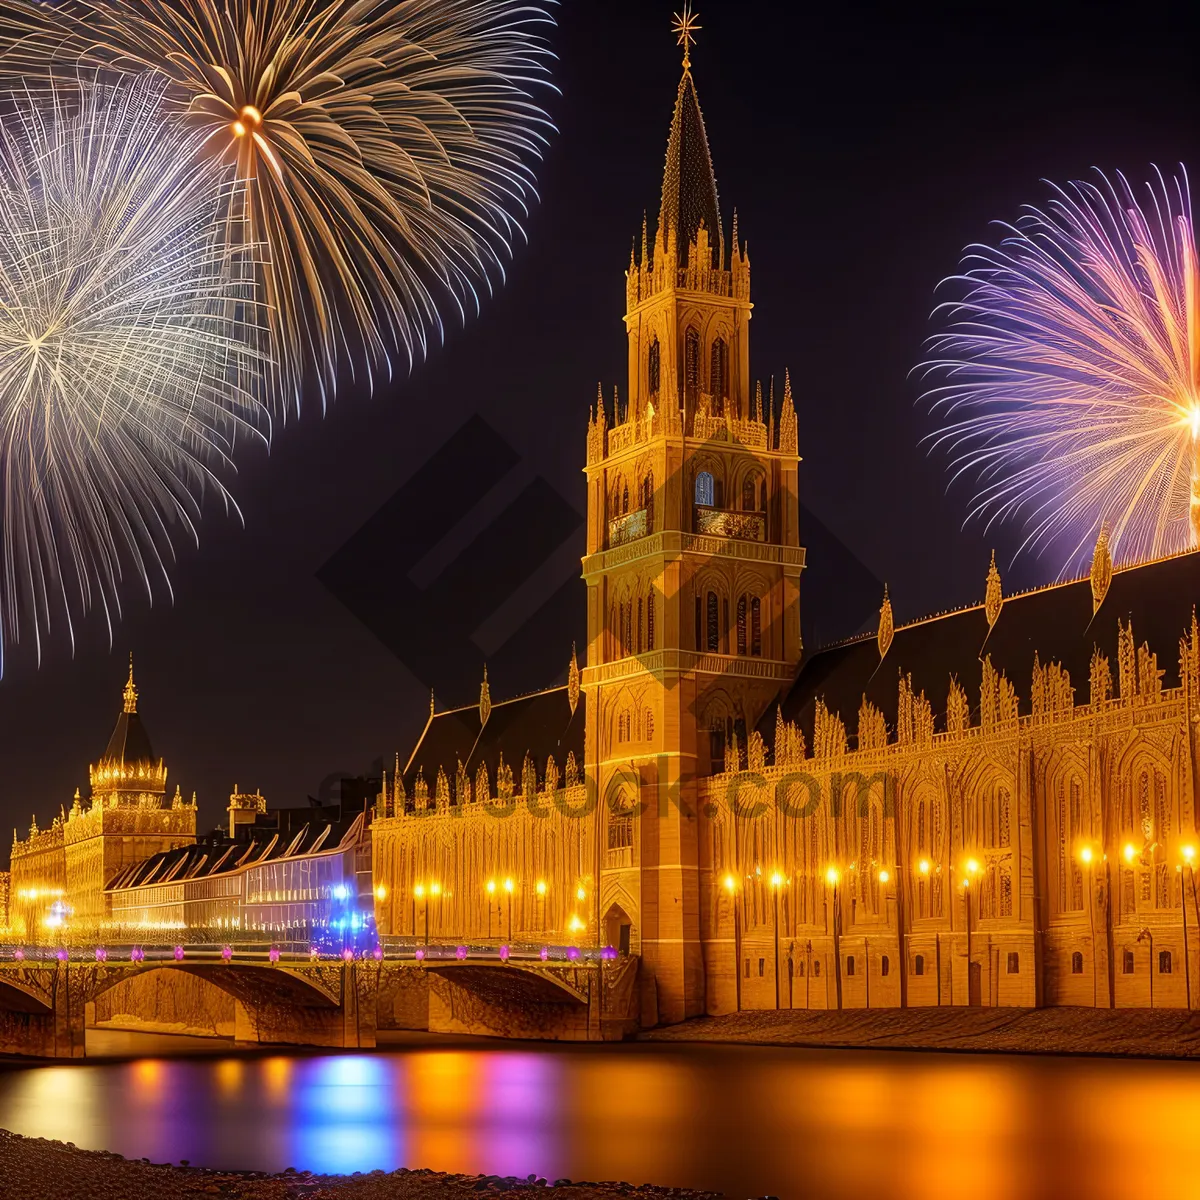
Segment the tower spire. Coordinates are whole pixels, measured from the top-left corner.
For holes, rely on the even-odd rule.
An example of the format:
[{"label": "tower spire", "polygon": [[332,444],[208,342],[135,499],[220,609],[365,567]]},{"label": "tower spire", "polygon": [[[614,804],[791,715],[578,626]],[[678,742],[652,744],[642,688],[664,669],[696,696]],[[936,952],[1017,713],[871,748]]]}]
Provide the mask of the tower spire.
[{"label": "tower spire", "polygon": [[676,265],[686,265],[690,249],[702,226],[707,229],[710,248],[723,250],[724,242],[715,177],[703,119],[691,71],[690,48],[699,25],[689,3],[681,14],[676,14],[673,27],[684,50],[683,69],[670,131],[664,175],[656,252],[659,238],[667,249],[674,234]]},{"label": "tower spire", "polygon": [[132,651],[129,657],[129,669],[128,678],[123,691],[123,711],[129,714],[136,713],[138,692],[134,680]]}]

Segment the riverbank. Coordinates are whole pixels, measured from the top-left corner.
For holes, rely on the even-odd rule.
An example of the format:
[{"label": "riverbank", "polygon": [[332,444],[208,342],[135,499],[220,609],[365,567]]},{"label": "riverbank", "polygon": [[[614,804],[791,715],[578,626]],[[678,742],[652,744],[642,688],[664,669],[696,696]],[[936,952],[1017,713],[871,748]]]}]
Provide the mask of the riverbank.
[{"label": "riverbank", "polygon": [[614,1183],[557,1182],[549,1188],[546,1180],[504,1178],[495,1176],[454,1175],[422,1170],[378,1171],[363,1175],[323,1176],[288,1171],[277,1175],[225,1172],[128,1160],[114,1154],[81,1150],[70,1144],[24,1137],[0,1129],[0,1197],[27,1200],[76,1200],[83,1195],[95,1200],[203,1200],[207,1197],[221,1197],[227,1200],[446,1200],[502,1193],[511,1200],[536,1197],[546,1200],[705,1200],[720,1200],[716,1193]]},{"label": "riverbank", "polygon": [[1015,1009],[957,1007],[823,1011],[794,1010],[745,1012],[723,1016],[695,1018],[681,1024],[648,1031],[639,1036],[644,1040],[664,1042],[703,1042],[805,1047],[1117,1056],[1200,1059],[1200,1014],[1177,1010],[1115,1010],[1080,1008]]}]

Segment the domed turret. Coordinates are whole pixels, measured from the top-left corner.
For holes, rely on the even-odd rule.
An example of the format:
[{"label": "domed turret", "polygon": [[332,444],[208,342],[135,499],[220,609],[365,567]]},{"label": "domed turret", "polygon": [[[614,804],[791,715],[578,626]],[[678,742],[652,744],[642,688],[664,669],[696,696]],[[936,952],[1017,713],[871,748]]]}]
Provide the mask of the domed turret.
[{"label": "domed turret", "polygon": [[131,654],[128,678],[123,691],[123,707],[103,755],[98,764],[89,768],[93,800],[106,806],[131,805],[142,807],[159,807],[166,791],[166,770],[162,760],[154,755],[150,740],[137,709],[138,691],[134,681],[133,666]]}]

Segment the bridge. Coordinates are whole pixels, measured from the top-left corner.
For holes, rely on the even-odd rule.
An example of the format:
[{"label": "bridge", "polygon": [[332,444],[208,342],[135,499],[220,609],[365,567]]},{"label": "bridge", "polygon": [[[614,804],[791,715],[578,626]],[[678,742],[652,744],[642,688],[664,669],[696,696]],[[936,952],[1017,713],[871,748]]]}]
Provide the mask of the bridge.
[{"label": "bridge", "polygon": [[637,958],[572,946],[471,946],[386,939],[370,948],[323,953],[308,944],[247,942],[197,945],[124,944],[88,947],[0,946],[0,1053],[69,1058],[85,1056],[85,1030],[99,1021],[141,1029],[179,1029],[178,1010],[214,1033],[231,1033],[238,1043],[373,1048],[380,1030],[407,1029],[558,1040],[610,1040],[629,1035],[637,1027]]}]

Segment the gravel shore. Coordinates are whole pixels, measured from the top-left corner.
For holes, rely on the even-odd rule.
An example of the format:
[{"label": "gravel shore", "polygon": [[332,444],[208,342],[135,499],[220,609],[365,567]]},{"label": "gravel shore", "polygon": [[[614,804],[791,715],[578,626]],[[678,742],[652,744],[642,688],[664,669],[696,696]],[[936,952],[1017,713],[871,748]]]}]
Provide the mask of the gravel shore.
[{"label": "gravel shore", "polygon": [[439,1200],[502,1193],[512,1200],[534,1197],[553,1200],[720,1200],[715,1193],[615,1183],[593,1183],[543,1180],[443,1174],[425,1170],[404,1170],[345,1176],[318,1176],[290,1171],[275,1175],[223,1172],[127,1160],[116,1154],[80,1150],[70,1144],[22,1137],[0,1129],[0,1200],[202,1200],[206,1197],[246,1200]]},{"label": "gravel shore", "polygon": [[1116,1010],[1081,1008],[1014,1009],[956,1007],[952,1008],[847,1010],[819,1012],[805,1010],[759,1011],[693,1019],[682,1024],[646,1031],[640,1040],[875,1049],[884,1048],[941,1051],[1105,1055],[1187,1059],[1200,1058],[1200,1013],[1180,1010]]}]

